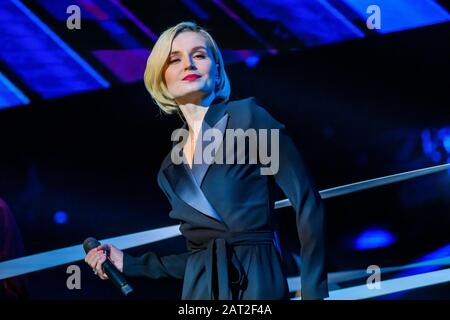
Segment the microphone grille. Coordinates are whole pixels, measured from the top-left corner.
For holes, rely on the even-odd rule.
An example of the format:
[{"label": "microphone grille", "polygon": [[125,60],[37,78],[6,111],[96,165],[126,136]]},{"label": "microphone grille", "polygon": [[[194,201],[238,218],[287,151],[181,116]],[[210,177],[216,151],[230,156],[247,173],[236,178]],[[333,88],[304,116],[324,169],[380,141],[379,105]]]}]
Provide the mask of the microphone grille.
[{"label": "microphone grille", "polygon": [[89,237],[85,239],[83,243],[83,247],[86,253],[87,253],[94,248],[98,247],[100,244],[100,242],[96,239],[92,237]]}]

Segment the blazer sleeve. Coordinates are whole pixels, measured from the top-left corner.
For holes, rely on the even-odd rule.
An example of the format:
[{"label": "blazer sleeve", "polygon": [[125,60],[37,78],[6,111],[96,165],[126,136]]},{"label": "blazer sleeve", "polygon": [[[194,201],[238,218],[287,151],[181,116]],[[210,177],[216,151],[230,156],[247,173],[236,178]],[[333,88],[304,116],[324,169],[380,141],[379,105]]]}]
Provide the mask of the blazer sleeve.
[{"label": "blazer sleeve", "polygon": [[256,117],[260,127],[279,130],[279,162],[278,171],[273,173],[275,180],[290,201],[296,214],[296,221],[298,234],[301,246],[301,256],[302,260],[301,271],[301,283],[302,299],[322,299],[328,296],[328,290],[326,266],[325,235],[325,230],[326,224],[324,206],[320,195],[313,184],[303,160],[295,144],[286,131],[285,126],[273,118],[266,110],[261,107],[257,106]]},{"label": "blazer sleeve", "polygon": [[186,252],[181,254],[177,254],[160,257],[153,252],[148,252],[139,257],[132,256],[124,252],[123,271],[126,276],[137,277],[147,277],[151,279],[174,278],[179,279],[183,279],[187,260],[190,252]]}]

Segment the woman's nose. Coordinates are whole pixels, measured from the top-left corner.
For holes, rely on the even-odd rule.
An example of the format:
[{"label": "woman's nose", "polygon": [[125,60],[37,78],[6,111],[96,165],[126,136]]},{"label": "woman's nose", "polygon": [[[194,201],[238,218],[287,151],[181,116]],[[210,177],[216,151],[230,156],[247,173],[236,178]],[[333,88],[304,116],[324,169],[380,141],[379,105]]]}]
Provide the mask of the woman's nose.
[{"label": "woman's nose", "polygon": [[196,68],[194,62],[191,58],[189,58],[185,60],[185,64],[184,66],[185,70],[195,69]]}]

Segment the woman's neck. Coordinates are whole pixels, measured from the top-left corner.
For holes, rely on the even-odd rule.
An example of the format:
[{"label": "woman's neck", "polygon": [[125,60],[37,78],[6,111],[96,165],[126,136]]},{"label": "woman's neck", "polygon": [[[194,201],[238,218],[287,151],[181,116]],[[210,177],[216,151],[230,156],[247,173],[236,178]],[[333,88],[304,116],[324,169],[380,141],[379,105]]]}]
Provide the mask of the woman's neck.
[{"label": "woman's neck", "polygon": [[215,98],[210,96],[199,101],[183,103],[179,103],[179,107],[189,127],[189,131],[195,135],[197,134],[201,127],[202,122],[210,105]]},{"label": "woman's neck", "polygon": [[188,125],[189,129],[190,132],[195,134],[199,131],[204,118],[209,107],[200,105],[198,105],[191,103],[187,103],[189,104],[179,105],[179,107]]}]

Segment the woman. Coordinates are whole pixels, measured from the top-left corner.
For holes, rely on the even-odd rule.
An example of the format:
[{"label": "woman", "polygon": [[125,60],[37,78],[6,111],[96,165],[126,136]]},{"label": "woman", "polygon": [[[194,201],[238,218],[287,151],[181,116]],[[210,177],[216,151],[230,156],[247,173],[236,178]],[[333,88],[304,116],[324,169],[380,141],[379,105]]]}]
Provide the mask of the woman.
[{"label": "woman", "polygon": [[[289,198],[296,213],[298,232],[302,247],[302,299],[321,299],[328,296],[324,243],[324,211],[320,197],[312,185],[297,149],[286,133],[284,126],[273,118],[251,98],[228,103],[230,88],[220,51],[212,38],[205,30],[190,22],[183,22],[167,30],[160,36],[149,57],[144,77],[146,87],[161,110],[166,113],[178,113],[185,121],[184,129],[188,128],[182,142],[176,145],[163,161],[158,176],[158,183],[171,203],[172,209],[168,216],[181,222],[180,231],[187,240],[187,253],[160,257],[151,251],[136,259],[111,245],[105,244],[88,252],[85,260],[103,280],[107,278],[102,269],[102,264],[107,258],[106,251],[114,265],[127,276],[144,276],[154,279],[169,277],[184,279],[182,299],[288,299],[289,293],[286,278],[284,274],[273,226],[274,183],[278,184]],[[238,160],[251,160],[250,148],[227,161],[222,161],[234,148],[228,148],[232,143],[223,137],[224,133],[249,130],[257,132],[270,132],[272,137],[266,146],[279,147],[276,153],[278,164],[267,168],[267,161],[263,164],[259,156],[257,163],[250,161],[243,163]],[[199,150],[208,148],[204,134],[210,130],[218,134],[219,147],[213,150],[214,163],[198,160]],[[264,169],[269,170],[274,174],[263,173]],[[262,137],[258,135],[259,148]],[[182,152],[177,159],[177,150]]]}]

